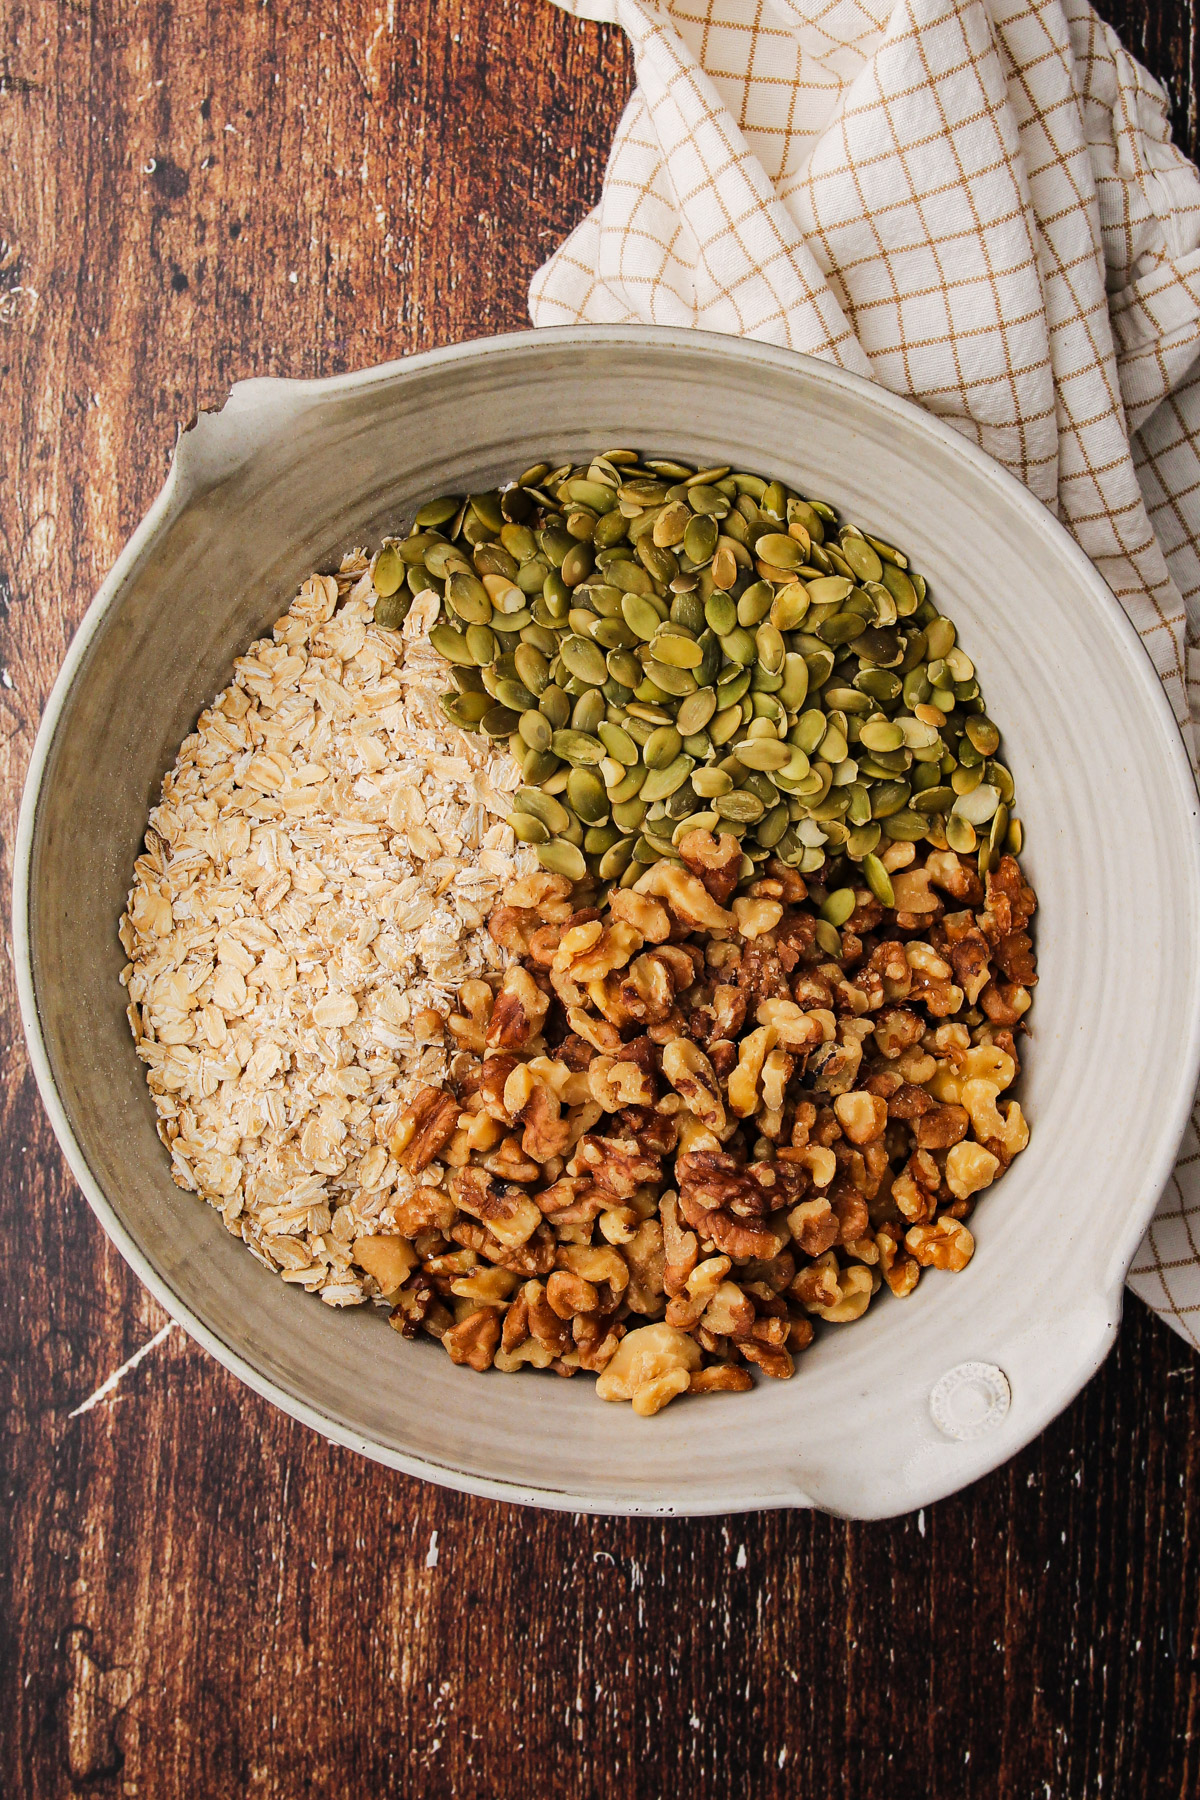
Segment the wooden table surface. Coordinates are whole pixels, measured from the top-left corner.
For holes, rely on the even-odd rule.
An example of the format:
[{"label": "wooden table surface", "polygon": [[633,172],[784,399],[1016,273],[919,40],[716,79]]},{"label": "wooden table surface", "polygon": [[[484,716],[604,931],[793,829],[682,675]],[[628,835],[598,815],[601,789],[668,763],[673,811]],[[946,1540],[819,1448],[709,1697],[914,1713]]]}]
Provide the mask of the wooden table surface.
[{"label": "wooden table surface", "polygon": [[[1200,1376],[1194,1355],[1132,1299],[1111,1360],[1071,1409],[1003,1471],[922,1514],[875,1526],[798,1513],[636,1523],[534,1513],[439,1492],[332,1447],[246,1391],[169,1323],[105,1239],[68,1176],[34,1091],[5,957],[0,1217],[10,1272],[0,1306],[0,1785],[14,1796],[427,1796],[653,1800],[662,1795],[1088,1800],[1200,1793]],[[45,695],[84,607],[161,482],[178,423],[221,401],[238,376],[320,376],[526,322],[528,276],[597,195],[608,143],[633,75],[624,39],[534,0],[328,0],[314,6],[230,0],[16,0],[0,13],[0,821],[7,872],[21,782]],[[1172,0],[1105,0],[1126,41],[1171,88],[1179,142],[1195,152],[1197,38]]]}]

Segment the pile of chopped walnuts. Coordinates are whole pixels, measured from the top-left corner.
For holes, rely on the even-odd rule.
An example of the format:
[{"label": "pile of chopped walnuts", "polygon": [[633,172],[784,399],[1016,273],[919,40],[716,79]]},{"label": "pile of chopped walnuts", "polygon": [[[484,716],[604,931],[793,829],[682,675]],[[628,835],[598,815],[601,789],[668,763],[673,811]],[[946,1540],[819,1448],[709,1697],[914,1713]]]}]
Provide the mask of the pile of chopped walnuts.
[{"label": "pile of chopped walnuts", "polygon": [[735,839],[697,831],[680,843],[682,862],[660,861],[596,909],[562,877],[538,872],[508,886],[488,928],[512,960],[500,981],[468,980],[446,1025],[456,1045],[449,1086],[423,1088],[397,1125],[389,1148],[414,1182],[393,1234],[358,1240],[354,1257],[392,1304],[391,1323],[409,1337],[424,1329],[471,1369],[594,1371],[599,1395],[652,1415],[681,1392],[743,1391],[752,1385],[748,1364],[787,1379],[819,1320],[840,1324],[860,1318],[883,1283],[899,1298],[911,1294],[923,1268],[962,1270],[975,1249],[967,1221],[976,1198],[1029,1142],[1019,1102],[999,1100],[1020,1070],[1016,1041],[1036,977],[1028,926],[1036,900],[1011,855],[984,879],[953,851],[894,844],[887,853],[896,906],[886,910],[864,887],[840,933],[819,916],[820,889],[777,862],[734,899],[742,857]]}]

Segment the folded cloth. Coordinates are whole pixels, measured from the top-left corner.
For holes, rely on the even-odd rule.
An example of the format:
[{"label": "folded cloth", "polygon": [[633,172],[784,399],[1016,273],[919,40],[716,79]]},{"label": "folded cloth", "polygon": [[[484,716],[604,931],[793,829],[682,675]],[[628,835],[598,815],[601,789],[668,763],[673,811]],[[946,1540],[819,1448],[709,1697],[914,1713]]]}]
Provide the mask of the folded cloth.
[{"label": "folded cloth", "polygon": [[[1083,0],[737,0],[558,0],[569,13],[621,25],[634,45],[637,85],[618,127],[599,204],[532,280],[534,324],[644,322],[746,335],[826,358],[908,396],[950,422],[1021,479],[1066,525],[1105,578],[1142,636],[1194,758],[1192,712],[1200,693],[1200,517],[1200,175],[1170,142],[1166,95]],[[1200,1107],[1129,1279],[1135,1291],[1200,1349]]]}]

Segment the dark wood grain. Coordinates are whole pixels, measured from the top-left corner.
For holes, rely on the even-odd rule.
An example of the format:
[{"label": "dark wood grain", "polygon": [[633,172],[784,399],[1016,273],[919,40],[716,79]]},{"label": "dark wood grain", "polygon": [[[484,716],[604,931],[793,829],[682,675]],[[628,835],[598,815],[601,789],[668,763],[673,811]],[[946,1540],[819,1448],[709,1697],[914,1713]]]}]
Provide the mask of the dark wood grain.
[{"label": "dark wood grain", "polygon": [[[174,1329],[90,1411],[73,1411],[167,1322],[97,1228],[65,1173],[33,1088],[3,960],[0,1216],[9,1273],[0,1305],[0,1788],[16,1796],[450,1796],[781,1796],[951,1800],[1182,1799],[1200,1792],[1200,1372],[1185,1347],[1132,1301],[1116,1353],[1078,1402],[1006,1470],[922,1515],[871,1527],[800,1514],[650,1524],[538,1515],[440,1493],[329,1446],[250,1395]],[[441,342],[524,325],[528,276],[597,194],[608,142],[632,78],[624,40],[532,0],[255,5],[246,0],[12,0],[0,17],[0,809],[6,871],[21,778],[48,686],[83,607],[161,481],[178,422],[221,400],[236,376],[326,374]],[[1110,0],[1109,15],[1172,92],[1178,141],[1196,147],[1197,34],[1173,0]]]}]

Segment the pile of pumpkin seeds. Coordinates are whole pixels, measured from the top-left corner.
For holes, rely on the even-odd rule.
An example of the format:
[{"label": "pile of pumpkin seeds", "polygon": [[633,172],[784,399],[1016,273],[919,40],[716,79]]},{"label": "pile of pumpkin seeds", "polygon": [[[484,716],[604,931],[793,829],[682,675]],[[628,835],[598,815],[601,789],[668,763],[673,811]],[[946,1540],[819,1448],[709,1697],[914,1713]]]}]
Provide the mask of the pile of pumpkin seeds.
[{"label": "pile of pumpkin seeds", "polygon": [[1011,773],[997,757],[1001,734],[986,712],[974,666],[903,552],[774,480],[724,467],[703,469],[618,448],[583,465],[538,463],[502,489],[435,499],[420,507],[408,538],[386,542],[373,564],[377,624],[395,630],[417,594],[433,589],[441,604],[429,640],[446,659],[453,685],[441,701],[451,721],[507,746],[524,771],[510,823],[547,869],[574,879],[628,885],[696,828],[734,834],[742,844],[744,881],[772,855],[811,876],[830,862],[853,880],[852,864],[885,905],[893,900],[882,856],[891,842],[920,842],[977,856],[980,873],[1022,842]]}]

